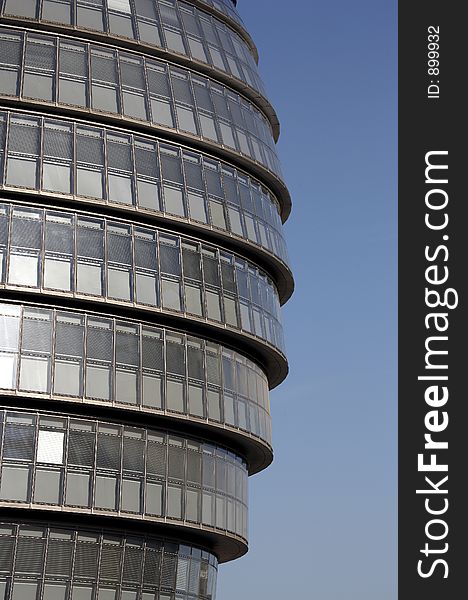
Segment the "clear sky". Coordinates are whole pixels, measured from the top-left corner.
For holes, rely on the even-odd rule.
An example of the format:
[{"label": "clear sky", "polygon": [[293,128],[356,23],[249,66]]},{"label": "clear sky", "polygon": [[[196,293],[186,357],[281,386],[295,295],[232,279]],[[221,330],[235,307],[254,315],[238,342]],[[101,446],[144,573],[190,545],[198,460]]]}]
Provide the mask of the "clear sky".
[{"label": "clear sky", "polygon": [[220,568],[217,600],[396,600],[396,586],[396,93],[396,0],[239,0],[238,8],[259,49],[261,72],[282,124],[279,152],[293,200],[293,213],[285,229],[296,281],[296,294],[283,310],[290,369],[289,379],[272,393],[275,459],[270,469],[250,479],[250,552],[243,558]]}]

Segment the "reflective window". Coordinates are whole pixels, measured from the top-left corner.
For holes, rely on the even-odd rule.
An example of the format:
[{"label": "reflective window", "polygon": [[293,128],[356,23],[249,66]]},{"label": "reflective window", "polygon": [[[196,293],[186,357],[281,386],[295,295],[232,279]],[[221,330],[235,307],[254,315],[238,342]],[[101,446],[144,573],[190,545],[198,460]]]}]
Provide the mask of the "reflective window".
[{"label": "reflective window", "polygon": [[[175,437],[163,431],[132,428],[107,423],[61,417],[4,411],[1,415],[6,425],[0,469],[0,501],[89,508],[113,512],[120,511],[153,518],[185,519],[197,522],[200,516],[205,524],[246,537],[245,525],[247,468],[243,460],[226,450],[200,441]],[[90,441],[97,441],[97,452],[93,451]],[[33,567],[28,564],[26,573],[33,573]],[[67,456],[63,453],[66,445],[69,449]],[[220,516],[227,506],[227,516]],[[47,572],[54,572],[52,562]],[[185,491],[188,483],[191,493]],[[69,574],[69,565],[63,565]],[[229,506],[233,515],[229,517]]]},{"label": "reflective window", "polygon": [[[0,371],[0,387],[51,395],[62,400],[110,402],[127,409],[142,407],[145,411],[166,411],[223,421],[233,427],[243,429],[267,441],[270,437],[267,378],[260,368],[240,355],[214,344],[152,326],[125,321],[83,315],[71,312],[24,308],[14,305],[0,303],[0,363],[3,367]],[[63,432],[42,428],[39,434],[37,462],[61,466],[64,454]],[[78,464],[82,464],[86,453],[86,465],[92,465],[94,443],[83,433],[73,432],[73,445],[68,448],[69,460],[80,449]],[[31,434],[23,431],[20,436],[26,440],[21,452],[25,451],[24,457],[30,459]],[[18,438],[20,434],[7,428],[6,441]],[[8,457],[15,458],[20,450],[11,444]]]},{"label": "reflective window", "polygon": [[[287,263],[287,256],[276,200],[255,181],[221,163],[192,152],[181,153],[176,147],[156,144],[145,139],[113,133],[110,129],[74,127],[63,121],[19,117],[14,116],[10,120],[5,184],[16,188],[39,189],[58,194],[76,194],[80,197],[98,199],[112,204],[134,206],[140,209],[162,212],[168,215],[209,224],[232,233],[264,248]],[[81,71],[62,65],[68,71]],[[75,48],[70,53],[80,57]],[[162,183],[160,177],[159,163],[162,169]],[[108,150],[106,162],[104,148]],[[0,112],[0,124],[4,117]],[[43,142],[41,147],[41,129]]]},{"label": "reflective window", "polygon": [[[73,597],[104,600],[116,599],[117,589],[122,600],[153,599],[160,583],[166,591],[157,597],[170,599],[189,595],[198,600],[213,600],[215,594],[217,563],[215,556],[203,549],[182,544],[167,538],[162,539],[148,535],[131,536],[99,529],[88,531],[80,528],[52,527],[41,525],[34,528],[25,527],[14,520],[3,520],[0,524],[0,554],[2,558],[2,570],[10,581],[8,599],[35,600],[40,589],[43,600],[69,600],[68,589]],[[6,592],[5,577],[0,582],[0,592]],[[100,563],[99,586],[88,582],[98,580],[97,567]],[[10,558],[15,557],[15,567],[13,573],[13,562]]]}]

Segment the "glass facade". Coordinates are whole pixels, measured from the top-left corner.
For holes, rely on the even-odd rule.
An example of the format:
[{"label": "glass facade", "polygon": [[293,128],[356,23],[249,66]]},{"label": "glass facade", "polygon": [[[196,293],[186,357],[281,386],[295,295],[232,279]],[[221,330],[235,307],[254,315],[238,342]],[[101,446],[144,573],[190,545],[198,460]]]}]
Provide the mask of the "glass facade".
[{"label": "glass facade", "polygon": [[0,599],[5,600],[64,600],[68,598],[84,600],[173,600],[214,600],[218,565],[216,557],[205,549],[151,536],[96,529],[79,529],[44,523],[21,523],[9,520],[0,520]]},{"label": "glass facade", "polygon": [[155,60],[135,53],[125,52],[107,45],[96,45],[62,37],[23,32],[15,28],[0,28],[0,96],[11,96],[26,101],[40,101],[47,104],[88,109],[93,113],[117,114],[123,121],[134,120],[145,122],[152,128],[175,130],[183,136],[196,137],[242,155],[258,163],[280,177],[281,173],[271,126],[265,115],[250,102],[232,90],[208,78],[169,63]]},{"label": "glass facade", "polygon": [[187,3],[175,0],[157,0],[153,2],[146,0],[110,0],[101,3],[48,0],[33,2],[18,2],[18,0],[7,0],[3,9],[4,16],[25,16],[45,24],[54,23],[79,29],[103,32],[112,37],[127,38],[172,53],[180,54],[209,65],[215,69],[231,75],[261,94],[266,95],[251,49],[243,38],[228,25],[209,13]]},{"label": "glass facade", "polygon": [[248,549],[248,477],[267,467],[273,459],[269,390],[281,382],[288,373],[280,307],[294,290],[282,226],[290,211],[290,197],[283,181],[275,146],[280,128],[257,69],[258,52],[232,0],[0,0],[0,511],[0,600],[215,600],[218,564],[242,556]]},{"label": "glass facade", "polygon": [[279,203],[274,194],[256,179],[224,162],[202,153],[184,149],[152,137],[139,136],[112,128],[94,127],[62,120],[26,116],[19,113],[0,112],[0,188],[27,192],[34,190],[47,194],[70,196],[81,202],[92,201],[150,215],[181,219],[199,227],[205,225],[261,247],[287,266],[288,258],[282,228]]}]

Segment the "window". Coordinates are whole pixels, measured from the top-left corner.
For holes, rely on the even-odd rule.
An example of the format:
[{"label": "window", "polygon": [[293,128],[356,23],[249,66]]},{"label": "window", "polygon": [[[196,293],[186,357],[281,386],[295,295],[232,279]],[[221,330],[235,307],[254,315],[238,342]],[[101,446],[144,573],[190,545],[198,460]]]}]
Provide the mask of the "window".
[{"label": "window", "polygon": [[198,510],[200,492],[193,489],[187,488],[186,497],[186,518],[187,520],[196,522],[199,521],[199,508]]},{"label": "window", "polygon": [[152,119],[154,123],[164,125],[170,127],[174,127],[172,112],[170,103],[168,101],[160,99],[153,98],[151,99]]},{"label": "window", "polygon": [[50,359],[45,357],[34,356],[22,356],[21,360],[20,377],[20,389],[27,391],[48,392],[50,383],[49,373]]},{"label": "window", "polygon": [[33,582],[23,582],[15,581],[13,587],[12,600],[35,600],[37,595],[38,584]]},{"label": "window", "polygon": [[110,173],[108,176],[109,184],[109,200],[125,204],[133,204],[132,183],[130,176],[121,174],[119,175]]},{"label": "window", "polygon": [[202,302],[202,295],[200,286],[193,285],[186,283],[185,290],[186,312],[196,315],[201,316],[203,315]]},{"label": "window", "polygon": [[0,498],[4,500],[28,501],[29,479],[29,469],[21,467],[8,467],[4,466],[1,473],[0,494]]},{"label": "window", "polygon": [[184,384],[180,381],[173,380],[167,379],[167,392],[166,401],[167,409],[171,411],[180,412],[184,412]]},{"label": "window", "polygon": [[168,493],[167,512],[167,516],[171,518],[180,519],[182,518],[182,489],[179,487],[168,485]]},{"label": "window", "polygon": [[6,182],[8,185],[24,187],[34,189],[36,188],[37,172],[37,163],[35,159],[21,158],[14,158],[10,156],[7,163],[7,173]]},{"label": "window", "polygon": [[128,404],[137,405],[137,372],[128,370],[117,369],[116,376],[116,401],[120,403]]},{"label": "window", "polygon": [[93,169],[82,167],[77,167],[77,194],[81,196],[97,198],[103,198],[103,184],[101,172]]},{"label": "window", "polygon": [[65,600],[67,588],[65,584],[60,584],[44,583],[44,591],[43,600]]},{"label": "window", "polygon": [[139,513],[141,512],[140,504],[141,486],[140,482],[136,480],[127,479],[123,479],[122,484],[122,491],[121,510],[130,512]]},{"label": "window", "polygon": [[127,91],[123,91],[123,96],[124,114],[128,116],[133,117],[137,119],[147,120],[147,114],[145,97],[142,93],[138,93]]},{"label": "window", "polygon": [[201,387],[189,384],[189,410],[190,414],[197,416],[202,417],[204,416],[203,405],[203,391]]},{"label": "window", "polygon": [[183,194],[181,189],[168,186],[164,184],[164,191],[166,211],[172,214],[184,217],[185,215],[185,210],[183,198]]},{"label": "window", "polygon": [[70,13],[70,0],[43,0],[42,9],[42,19],[49,21],[67,24],[71,24]]},{"label": "window", "polygon": [[59,504],[60,502],[61,473],[58,471],[52,471],[37,469],[35,475],[35,480],[34,501],[36,502],[50,504]]},{"label": "window", "polygon": [[75,362],[56,359],[55,364],[54,387],[55,394],[73,396],[77,397],[81,395],[82,367],[79,362]]},{"label": "window", "polygon": [[159,483],[155,483],[147,482],[146,487],[146,513],[157,516],[161,516],[163,513],[163,485]]},{"label": "window", "polygon": [[110,400],[111,394],[111,376],[110,367],[107,365],[87,365],[86,372],[86,396],[89,398],[94,398],[104,400]]},{"label": "window", "polygon": [[39,433],[37,451],[37,461],[39,462],[63,465],[64,432],[59,432],[44,430],[40,430]]},{"label": "window", "polygon": [[163,278],[161,282],[162,288],[162,292],[163,304],[164,308],[167,308],[178,311],[181,311],[180,288],[180,283],[175,281],[164,279]]},{"label": "window", "polygon": [[14,389],[16,385],[17,356],[13,354],[0,353],[0,389]]},{"label": "window", "polygon": [[89,507],[89,502],[90,475],[88,473],[68,472],[67,476],[66,497],[66,504],[72,506],[76,506]]},{"label": "window", "polygon": [[112,510],[116,510],[116,496],[117,482],[116,478],[97,475],[96,477],[95,498],[95,506],[99,508]]},{"label": "window", "polygon": [[7,0],[5,7],[5,14],[32,18],[36,18],[36,10],[35,3],[31,3],[30,0]]},{"label": "window", "polygon": [[152,375],[148,373],[143,375],[143,405],[148,407],[157,408],[162,408],[162,395],[161,391],[162,387],[162,382],[160,377],[156,375]]},{"label": "window", "polygon": [[68,194],[71,192],[71,167],[67,165],[55,163],[44,163],[43,168],[43,189]]}]

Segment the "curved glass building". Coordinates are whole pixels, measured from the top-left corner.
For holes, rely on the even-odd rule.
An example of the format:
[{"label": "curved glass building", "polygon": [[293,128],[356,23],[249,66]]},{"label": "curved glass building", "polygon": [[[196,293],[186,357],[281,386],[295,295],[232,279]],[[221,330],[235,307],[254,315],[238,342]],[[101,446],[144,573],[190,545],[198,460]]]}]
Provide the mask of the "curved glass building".
[{"label": "curved glass building", "polygon": [[280,125],[257,70],[257,49],[231,0],[0,0],[0,600],[215,600],[217,565],[245,554],[248,543],[248,477],[267,467],[272,460],[269,390],[284,379],[287,373],[280,308],[294,290],[282,228],[292,208],[275,149]]}]

